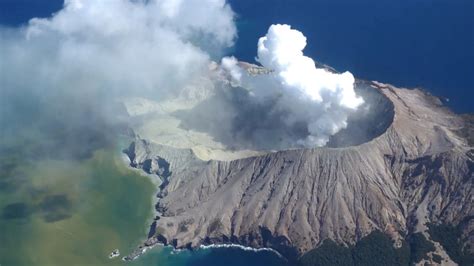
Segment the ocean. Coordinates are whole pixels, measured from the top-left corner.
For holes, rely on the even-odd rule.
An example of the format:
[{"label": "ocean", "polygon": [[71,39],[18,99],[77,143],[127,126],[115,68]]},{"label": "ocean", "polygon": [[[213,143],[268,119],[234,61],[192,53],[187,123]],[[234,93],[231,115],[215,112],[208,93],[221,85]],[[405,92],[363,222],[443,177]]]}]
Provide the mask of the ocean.
[{"label": "ocean", "polygon": [[[24,160],[9,151],[1,154],[0,175],[0,243],[0,265],[153,265],[168,266],[191,265],[250,265],[287,265],[286,261],[270,251],[250,251],[237,248],[222,248],[175,252],[170,248],[156,247],[132,263],[122,263],[119,259],[109,260],[106,256],[117,247],[124,256],[144,239],[152,214],[152,198],[155,193],[149,180],[124,166],[120,161],[119,148],[96,150],[90,158],[78,160],[39,159]],[[474,94],[474,2],[470,0],[405,0],[401,1],[373,0],[350,1],[345,0],[229,0],[238,17],[237,23],[239,34],[235,47],[227,52],[242,60],[254,62],[257,39],[266,34],[269,24],[286,23],[303,32],[308,37],[307,55],[340,71],[350,71],[358,78],[375,80],[407,87],[421,87],[445,99],[446,104],[459,113],[474,112],[473,98]],[[1,0],[0,5],[0,25],[14,27],[24,24],[32,17],[45,17],[61,8],[62,0]]]}]

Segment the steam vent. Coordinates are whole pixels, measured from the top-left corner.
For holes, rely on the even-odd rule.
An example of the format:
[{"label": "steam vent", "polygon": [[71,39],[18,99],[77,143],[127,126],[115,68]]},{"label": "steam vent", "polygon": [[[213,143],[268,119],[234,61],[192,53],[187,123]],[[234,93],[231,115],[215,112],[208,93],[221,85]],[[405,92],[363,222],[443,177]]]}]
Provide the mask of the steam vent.
[{"label": "steam vent", "polygon": [[[217,84],[207,80],[200,80],[177,100],[166,102],[154,102],[143,99],[131,99],[124,104],[135,125],[135,140],[125,152],[130,160],[130,165],[154,176],[158,184],[157,216],[152,223],[148,240],[126,259],[132,259],[140,254],[145,247],[161,243],[179,248],[196,248],[202,245],[231,243],[257,248],[268,247],[277,251],[289,260],[294,260],[322,244],[326,238],[343,245],[350,245],[377,230],[388,234],[399,245],[410,234],[420,232],[429,238],[427,225],[431,223],[462,224],[461,230],[466,237],[472,230],[472,223],[460,223],[473,214],[472,193],[472,145],[462,128],[473,129],[465,120],[446,109],[437,98],[420,89],[404,89],[377,82],[356,80],[355,92],[364,99],[364,103],[347,118],[347,127],[331,137],[324,147],[299,147],[291,141],[263,141],[263,146],[255,146],[256,141],[244,134],[237,136],[218,135],[216,128],[186,114],[190,112],[198,117],[203,108],[212,108],[212,97],[219,97],[218,86],[230,86],[228,81],[219,76]],[[249,64],[241,63],[251,75],[268,74],[266,70]],[[290,128],[285,134],[299,138],[298,128]],[[436,254],[446,254],[441,245],[436,245]],[[241,137],[244,141],[232,145],[232,141]],[[230,126],[224,120],[221,127]],[[467,236],[464,241],[473,242]],[[275,142],[275,146],[264,146]]]}]

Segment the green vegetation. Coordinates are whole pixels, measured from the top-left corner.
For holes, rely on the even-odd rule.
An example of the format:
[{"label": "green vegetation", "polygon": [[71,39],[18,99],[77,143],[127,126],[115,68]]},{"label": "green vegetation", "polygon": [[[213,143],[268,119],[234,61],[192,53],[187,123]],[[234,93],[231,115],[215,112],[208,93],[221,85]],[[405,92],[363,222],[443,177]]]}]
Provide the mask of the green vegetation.
[{"label": "green vegetation", "polygon": [[419,233],[412,236],[406,241],[403,242],[401,248],[395,248],[391,239],[386,235],[379,231],[375,231],[362,239],[354,246],[345,247],[337,244],[331,240],[325,240],[321,246],[305,254],[299,261],[301,266],[338,265],[353,265],[357,266],[370,265],[409,265],[420,261],[429,252],[434,250],[433,244],[427,240],[423,235]]},{"label": "green vegetation", "polygon": [[434,245],[426,239],[424,235],[420,233],[415,233],[409,237],[410,253],[410,259],[411,261],[416,263],[422,260],[423,259],[428,259],[427,255],[426,254],[431,251],[434,251],[435,249]]},{"label": "green vegetation", "polygon": [[460,265],[474,265],[474,255],[468,253],[467,248],[463,250],[462,239],[461,240],[462,232],[459,226],[445,225],[439,225],[429,224],[429,234],[433,240],[440,243],[446,251],[452,260]]},{"label": "green vegetation", "polygon": [[399,258],[395,248],[393,246],[393,241],[386,235],[379,231],[375,231],[370,234],[358,242],[352,251],[354,260],[354,265],[397,265],[402,265],[398,262],[404,260]]},{"label": "green vegetation", "polygon": [[332,240],[326,239],[320,247],[312,250],[307,253],[299,260],[302,265],[326,265],[330,266],[334,265],[354,265],[353,260],[350,248],[345,247],[337,244]]}]

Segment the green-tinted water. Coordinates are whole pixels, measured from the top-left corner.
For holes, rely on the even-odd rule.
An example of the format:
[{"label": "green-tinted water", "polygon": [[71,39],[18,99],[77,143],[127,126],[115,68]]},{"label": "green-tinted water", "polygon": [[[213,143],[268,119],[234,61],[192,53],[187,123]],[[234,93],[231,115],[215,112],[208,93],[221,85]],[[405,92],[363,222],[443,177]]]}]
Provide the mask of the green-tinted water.
[{"label": "green-tinted water", "polygon": [[[156,189],[149,178],[129,169],[122,160],[119,149],[105,148],[80,154],[79,158],[71,157],[65,160],[52,152],[56,149],[39,147],[32,145],[20,145],[10,139],[2,138],[0,142],[0,266],[44,265],[49,266],[62,265],[122,265],[173,266],[192,265],[197,266],[224,265],[228,266],[285,265],[285,261],[269,251],[258,252],[246,251],[234,248],[205,249],[175,253],[171,248],[156,247],[132,262],[123,262],[120,258],[129,253],[142,242],[146,236],[153,212],[152,199]],[[117,247],[122,255],[111,260],[108,256]]]},{"label": "green-tinted water", "polygon": [[108,260],[108,253],[118,247],[122,253],[130,252],[146,235],[147,225],[151,217],[152,203],[151,199],[155,189],[149,179],[136,173],[125,166],[117,152],[108,150],[97,150],[89,160],[52,160],[52,159],[21,162],[21,158],[9,158],[4,155],[2,159],[0,181],[0,265],[116,265],[122,262],[118,259]]}]

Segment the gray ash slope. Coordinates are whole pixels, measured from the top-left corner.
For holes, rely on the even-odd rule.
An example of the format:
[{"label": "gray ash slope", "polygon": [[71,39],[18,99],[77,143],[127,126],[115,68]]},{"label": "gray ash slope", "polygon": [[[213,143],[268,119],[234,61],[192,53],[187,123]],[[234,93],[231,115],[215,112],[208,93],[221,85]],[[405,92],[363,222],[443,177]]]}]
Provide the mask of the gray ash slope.
[{"label": "gray ash slope", "polygon": [[321,244],[324,239],[330,239],[342,244],[353,244],[376,229],[387,233],[397,243],[409,233],[422,232],[428,237],[427,223],[461,224],[466,245],[474,248],[473,229],[473,186],[474,152],[466,132],[472,132],[472,124],[445,108],[437,98],[421,90],[396,88],[390,85],[370,81],[370,87],[385,96],[391,104],[387,112],[393,111],[393,118],[386,126],[380,125],[384,130],[374,129],[378,136],[364,143],[354,146],[344,141],[344,133],[330,143],[333,147],[285,150],[252,157],[228,161],[209,160],[203,162],[189,149],[181,149],[155,144],[147,140],[137,139],[126,151],[132,166],[158,176],[162,182],[158,194],[157,219],[153,224],[153,233],[144,245],[151,245],[157,242],[173,245],[178,248],[195,247],[205,244],[233,243],[254,247],[271,247],[290,259],[297,258]]}]

